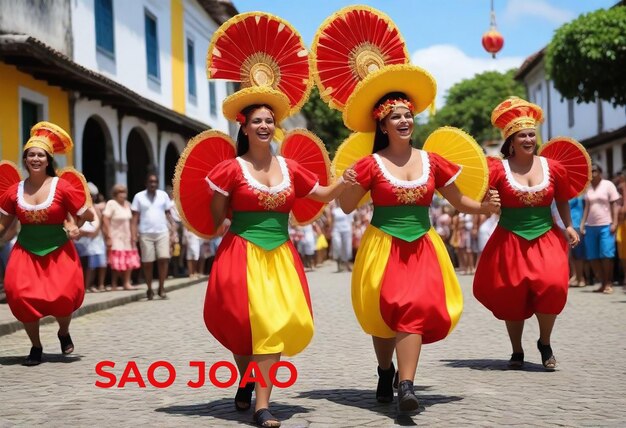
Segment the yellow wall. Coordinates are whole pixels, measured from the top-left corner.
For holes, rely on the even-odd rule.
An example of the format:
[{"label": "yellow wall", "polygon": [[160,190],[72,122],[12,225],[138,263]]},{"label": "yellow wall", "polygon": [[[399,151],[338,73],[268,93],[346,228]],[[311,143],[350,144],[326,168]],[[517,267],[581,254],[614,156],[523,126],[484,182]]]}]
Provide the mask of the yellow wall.
[{"label": "yellow wall", "polygon": [[[19,87],[24,87],[40,94],[48,99],[48,116],[43,119],[54,123],[66,130],[71,135],[69,112],[69,98],[67,93],[58,87],[49,86],[46,81],[36,80],[28,74],[22,73],[14,67],[0,62],[0,91],[2,95],[0,99],[0,154],[2,159],[12,161],[21,166],[21,155],[20,150],[22,145],[20,131],[20,110]],[[68,165],[73,165],[73,153],[69,152],[66,156]]]},{"label": "yellow wall", "polygon": [[185,52],[184,28],[183,17],[184,13],[183,0],[171,0],[171,20],[172,60],[172,94],[173,92],[172,109],[184,115],[185,109]]}]

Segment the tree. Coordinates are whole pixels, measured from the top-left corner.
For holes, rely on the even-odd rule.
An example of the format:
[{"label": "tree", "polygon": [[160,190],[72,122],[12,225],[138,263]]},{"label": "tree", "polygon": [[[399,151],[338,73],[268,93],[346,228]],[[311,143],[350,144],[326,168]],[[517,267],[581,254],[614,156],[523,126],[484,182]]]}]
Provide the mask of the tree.
[{"label": "tree", "polygon": [[473,78],[464,80],[452,86],[447,93],[445,105],[425,124],[416,126],[415,137],[419,144],[423,143],[429,134],[437,128],[443,126],[453,126],[462,129],[471,135],[480,143],[499,138],[499,132],[491,123],[491,112],[500,102],[510,96],[525,97],[525,88],[520,82],[515,81],[513,77],[516,70],[510,70],[504,73],[493,71],[489,71],[477,74]]},{"label": "tree", "polygon": [[320,97],[317,87],[314,87],[309,98],[302,108],[302,112],[308,122],[308,129],[314,133],[324,142],[325,146],[332,158],[337,147],[350,135],[350,131],[344,126],[342,118],[341,112],[331,109]]},{"label": "tree", "polygon": [[583,15],[559,28],[556,32],[546,51],[546,67],[555,87],[565,98],[574,99],[578,102],[595,102],[597,98],[612,102],[614,106],[626,105],[626,80],[623,75],[626,68],[626,7],[622,5],[608,10],[600,10]]}]

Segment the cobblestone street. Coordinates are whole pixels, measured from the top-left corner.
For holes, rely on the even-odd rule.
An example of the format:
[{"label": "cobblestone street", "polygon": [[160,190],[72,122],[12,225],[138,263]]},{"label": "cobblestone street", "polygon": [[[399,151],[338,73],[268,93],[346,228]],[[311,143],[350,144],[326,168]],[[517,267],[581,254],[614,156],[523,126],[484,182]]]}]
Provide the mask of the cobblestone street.
[{"label": "cobblestone street", "polygon": [[[465,296],[465,311],[457,328],[446,340],[424,347],[415,383],[422,410],[418,415],[396,418],[395,405],[380,405],[375,402],[376,364],[370,338],[360,331],[350,304],[349,273],[334,273],[334,265],[327,264],[309,275],[317,333],[307,350],[290,360],[298,369],[298,381],[291,388],[274,390],[272,409],[285,427],[379,427],[399,425],[438,426],[579,426],[626,426],[626,372],[622,364],[626,354],[626,295],[619,286],[611,296],[591,292],[593,288],[571,289],[566,309],[557,321],[552,343],[559,364],[555,373],[544,372],[535,343],[539,334],[534,318],[527,323],[524,342],[527,363],[523,371],[506,370],[510,350],[504,323],[496,320],[471,295],[471,276],[460,276]],[[0,426],[33,426],[122,427],[149,426],[157,427],[228,426],[250,425],[253,412],[236,413],[233,403],[235,388],[221,389],[209,384],[194,390],[186,382],[197,378],[197,370],[189,367],[189,362],[201,360],[209,365],[222,360],[231,361],[231,357],[206,331],[202,318],[205,281],[169,293],[169,300],[141,300],[74,318],[71,331],[77,350],[70,356],[61,356],[54,323],[41,326],[45,363],[35,367],[20,366],[30,347],[24,330],[0,336]],[[94,382],[108,380],[96,374],[95,365],[106,359],[117,365],[108,371],[116,374],[118,383],[127,361],[135,361],[148,387],[142,388],[132,381],[123,388],[97,388]],[[159,390],[148,383],[148,366],[155,361],[167,361],[176,368],[177,378],[171,386]],[[166,370],[158,369],[155,376],[161,382],[166,376]],[[3,319],[7,318],[8,305],[0,305]]]}]

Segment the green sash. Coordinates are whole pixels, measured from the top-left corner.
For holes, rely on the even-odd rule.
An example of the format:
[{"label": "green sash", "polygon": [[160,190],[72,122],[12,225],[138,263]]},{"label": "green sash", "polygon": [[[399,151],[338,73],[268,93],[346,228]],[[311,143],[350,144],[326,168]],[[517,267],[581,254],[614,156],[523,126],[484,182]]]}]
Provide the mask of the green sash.
[{"label": "green sash", "polygon": [[550,206],[542,206],[540,207],[508,208],[502,208],[499,221],[499,225],[508,230],[527,240],[532,240],[544,234],[552,228],[553,222]]},{"label": "green sash", "polygon": [[412,242],[426,234],[431,226],[428,210],[429,206],[405,205],[400,206],[375,206],[371,224],[386,233],[393,236],[408,242]]},{"label": "green sash", "polygon": [[266,250],[272,250],[289,240],[288,229],[288,213],[249,211],[234,211],[230,228],[230,231],[257,245]]},{"label": "green sash", "polygon": [[45,256],[63,245],[69,240],[61,224],[23,224],[18,235],[17,242],[25,249],[31,253],[40,256]]}]

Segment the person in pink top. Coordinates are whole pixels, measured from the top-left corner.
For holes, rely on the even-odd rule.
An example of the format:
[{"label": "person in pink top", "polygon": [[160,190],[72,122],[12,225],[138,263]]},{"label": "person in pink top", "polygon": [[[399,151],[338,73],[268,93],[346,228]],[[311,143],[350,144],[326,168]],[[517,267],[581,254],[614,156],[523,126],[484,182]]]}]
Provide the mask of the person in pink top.
[{"label": "person in pink top", "polygon": [[580,228],[581,234],[585,235],[584,243],[587,258],[591,263],[596,278],[601,280],[601,286],[593,292],[613,293],[612,285],[613,273],[613,260],[615,256],[615,233],[617,228],[619,207],[616,202],[620,201],[620,196],[615,185],[610,181],[602,178],[602,168],[598,165],[593,163],[591,184],[585,194],[585,206]]}]

